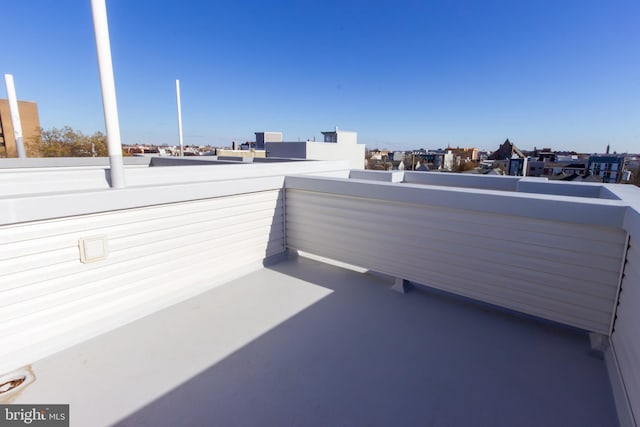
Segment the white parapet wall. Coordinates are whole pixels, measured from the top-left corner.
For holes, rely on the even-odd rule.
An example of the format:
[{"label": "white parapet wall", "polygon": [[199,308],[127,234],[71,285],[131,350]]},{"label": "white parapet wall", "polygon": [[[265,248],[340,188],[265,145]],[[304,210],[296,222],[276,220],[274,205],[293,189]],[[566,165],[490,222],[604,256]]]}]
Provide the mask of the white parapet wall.
[{"label": "white parapet wall", "polygon": [[[612,348],[607,358],[609,373],[612,378],[612,383],[616,398],[621,426],[628,426],[640,425],[640,193],[636,187],[628,185],[608,185],[607,189],[616,197],[623,199],[630,204],[624,219],[624,227],[629,234],[629,244],[625,260],[619,297],[619,302],[613,325],[611,338]],[[619,391],[618,387],[624,387],[626,394]]]},{"label": "white parapet wall", "polygon": [[627,207],[621,201],[483,190],[325,178],[286,177],[286,207],[287,245],[291,248],[313,253],[493,304],[598,333],[608,335],[616,302],[621,263],[626,247],[626,232],[621,228]]},{"label": "white parapet wall", "polygon": [[[244,164],[240,163],[206,164],[208,160],[201,157],[192,158],[157,158],[168,166],[151,167],[147,166],[152,159],[145,159],[144,164],[125,162],[125,177],[127,184],[126,189],[143,189],[149,199],[154,193],[153,186],[164,185],[172,186],[179,185],[191,186],[195,183],[204,183],[217,181],[272,177],[282,180],[285,174],[317,174],[327,176],[348,177],[350,165],[345,161],[300,161],[275,163],[258,163]],[[0,203],[29,195],[59,193],[88,190],[105,190],[110,188],[108,180],[108,169],[103,160],[92,162],[79,162],[75,158],[67,168],[53,162],[34,162],[42,159],[25,159],[33,162],[22,162],[33,165],[43,164],[43,166],[0,168]],[[199,163],[198,164],[179,165],[182,161]],[[8,159],[0,159],[0,165],[7,163],[16,164],[16,162],[4,162]],[[188,201],[188,196],[181,199]],[[4,212],[0,208],[0,216]],[[0,217],[0,224],[4,223]]]},{"label": "white parapet wall", "polygon": [[[346,162],[297,162],[292,164],[173,167],[128,171],[127,183],[138,185],[118,190],[94,188],[97,178],[94,169],[78,170],[87,189],[79,189],[74,185],[55,191],[0,196],[0,374],[22,367],[46,356],[185,299],[261,267],[265,259],[279,256],[284,250],[283,180],[285,172],[348,176]],[[69,171],[47,171],[53,177]],[[9,178],[12,174],[7,171],[2,177]],[[19,177],[25,171],[14,171]],[[48,173],[40,171],[43,179]]]},{"label": "white parapet wall", "polygon": [[517,184],[521,177],[509,176],[498,176],[437,172],[426,172],[404,171],[404,183],[410,183],[443,186],[449,186],[509,191],[516,191]]}]

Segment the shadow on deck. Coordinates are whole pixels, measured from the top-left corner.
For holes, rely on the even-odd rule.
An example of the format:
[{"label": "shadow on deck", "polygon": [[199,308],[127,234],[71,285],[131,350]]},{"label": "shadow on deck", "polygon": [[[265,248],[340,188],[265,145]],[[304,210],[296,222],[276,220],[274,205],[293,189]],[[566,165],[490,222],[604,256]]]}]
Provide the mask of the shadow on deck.
[{"label": "shadow on deck", "polygon": [[[161,425],[216,426],[390,426],[616,426],[615,409],[604,362],[589,355],[588,336],[573,331],[500,312],[426,290],[417,290],[404,295],[391,291],[389,281],[301,258],[262,269],[194,298],[34,364],[38,379],[20,400],[41,399],[71,404],[71,418],[74,425],[115,423],[120,426],[156,426]],[[71,369],[76,373],[60,386],[61,370]]]}]

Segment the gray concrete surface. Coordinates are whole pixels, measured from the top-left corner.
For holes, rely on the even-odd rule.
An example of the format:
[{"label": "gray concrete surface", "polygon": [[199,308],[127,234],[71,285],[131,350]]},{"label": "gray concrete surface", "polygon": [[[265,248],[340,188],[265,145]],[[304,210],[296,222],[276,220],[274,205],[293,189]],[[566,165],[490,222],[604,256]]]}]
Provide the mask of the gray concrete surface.
[{"label": "gray concrete surface", "polygon": [[404,295],[391,290],[391,281],[300,258],[271,266],[214,289],[202,295],[36,363],[32,367],[37,380],[18,396],[14,403],[70,403],[72,426],[118,425],[125,426],[611,426],[617,424],[613,400],[603,361],[590,356],[588,338],[573,331],[504,313],[419,288]]}]

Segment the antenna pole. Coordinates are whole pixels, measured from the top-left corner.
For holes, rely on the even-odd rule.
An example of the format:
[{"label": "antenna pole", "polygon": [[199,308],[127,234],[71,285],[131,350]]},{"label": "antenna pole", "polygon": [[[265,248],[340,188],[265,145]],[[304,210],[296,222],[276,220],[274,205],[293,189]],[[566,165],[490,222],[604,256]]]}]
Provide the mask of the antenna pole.
[{"label": "antenna pole", "polygon": [[181,110],[180,84],[179,80],[176,80],[176,92],[177,104],[178,126],[179,139],[180,151],[180,157],[184,156],[183,143],[182,117]]}]

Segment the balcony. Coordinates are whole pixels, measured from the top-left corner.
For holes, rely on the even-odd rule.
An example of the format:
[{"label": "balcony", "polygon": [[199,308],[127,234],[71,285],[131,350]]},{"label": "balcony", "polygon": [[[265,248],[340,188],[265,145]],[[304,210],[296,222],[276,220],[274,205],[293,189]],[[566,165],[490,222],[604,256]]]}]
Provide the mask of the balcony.
[{"label": "balcony", "polygon": [[[350,172],[344,162],[297,162],[293,163],[147,167],[131,166],[126,170],[127,188],[116,191],[104,188],[104,167],[0,169],[0,185],[18,182],[0,200],[2,248],[0,263],[0,377],[25,376],[23,384],[0,395],[0,403],[70,403],[72,425],[581,425],[635,425],[640,409],[640,332],[636,329],[640,256],[633,244],[640,231],[640,191],[629,186],[546,183],[538,180],[479,177],[463,182],[453,175]],[[81,262],[78,246],[85,242],[100,243],[98,259]]]}]

